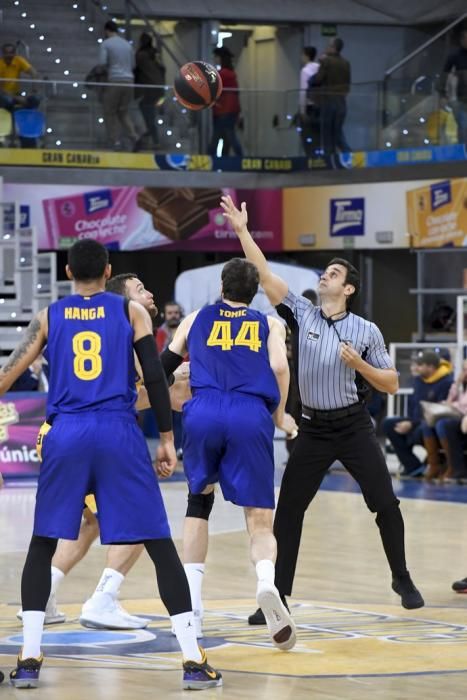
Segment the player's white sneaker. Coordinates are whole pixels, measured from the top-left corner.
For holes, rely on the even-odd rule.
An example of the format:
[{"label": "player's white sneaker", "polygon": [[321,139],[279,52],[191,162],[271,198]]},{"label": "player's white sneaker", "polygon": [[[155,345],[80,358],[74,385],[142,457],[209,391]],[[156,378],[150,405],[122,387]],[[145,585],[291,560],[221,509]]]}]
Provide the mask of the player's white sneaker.
[{"label": "player's white sneaker", "polygon": [[109,594],[105,593],[99,593],[94,595],[84,603],[79,621],[82,626],[90,628],[103,629],[142,629],[148,626],[151,621],[150,619],[131,615]]},{"label": "player's white sneaker", "polygon": [[282,650],[288,650],[292,649],[296,642],[296,630],[295,625],[289,613],[281,601],[279,593],[276,587],[272,584],[264,580],[259,580],[257,588],[257,593],[256,598],[258,605],[263,611],[272,641],[276,647]]},{"label": "player's white sneaker", "polygon": [[[56,599],[55,594],[51,594],[47,603],[45,612],[45,616],[44,625],[50,625],[62,623],[66,622],[66,615],[62,612],[58,611],[57,607],[57,603]],[[17,612],[16,617],[21,620],[23,619],[23,612],[21,607]]]}]

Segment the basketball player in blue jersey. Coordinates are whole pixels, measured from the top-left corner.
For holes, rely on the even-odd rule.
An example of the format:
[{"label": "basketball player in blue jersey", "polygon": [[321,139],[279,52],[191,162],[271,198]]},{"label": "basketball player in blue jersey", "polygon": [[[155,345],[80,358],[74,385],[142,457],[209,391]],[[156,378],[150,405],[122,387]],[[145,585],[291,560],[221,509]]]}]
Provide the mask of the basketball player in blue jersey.
[{"label": "basketball player in blue jersey", "polygon": [[106,544],[143,542],[155,565],[160,595],[170,615],[183,656],[183,688],[201,689],[222,685],[221,675],[207,664],[205,652],[197,644],[188,582],[171,538],[163,501],[144,438],[136,422],[135,402],[136,398],[134,350],[137,355],[151,406],[160,429],[160,443],[157,449],[156,468],[160,476],[170,476],[176,464],[168,387],[153,337],[150,317],[141,305],[105,291],[105,282],[111,274],[107,250],[94,240],[81,240],[68,251],[67,276],[76,282],[76,294],[60,300],[38,314],[29,325],[25,337],[0,371],[0,395],[4,393],[45,347],[50,369],[47,415],[48,428],[39,438],[43,459],[39,477],[33,533],[22,576],[23,644],[16,667],[10,674],[12,685],[21,688],[37,687],[43,658],[40,648],[46,607],[51,585],[51,563],[59,538],[75,539],[79,533],[83,501],[87,493],[94,492],[98,506],[101,541]]},{"label": "basketball player in blue jersey", "polygon": [[[108,548],[106,566],[93,594],[83,606],[79,621],[86,627],[117,629],[137,629],[144,628],[150,623],[150,619],[129,614],[118,602],[118,593],[124,579],[139,557],[145,546],[130,544],[128,545],[112,545]],[[86,507],[83,512],[83,518],[77,540],[60,540],[52,562],[51,574],[52,578],[51,593],[46,609],[45,624],[56,624],[65,621],[65,615],[57,610],[56,593],[64,577],[84,558],[92,544],[99,535],[99,524],[91,498],[87,498],[85,503],[92,507]],[[153,320],[158,312],[153,295],[143,284],[134,273],[124,273],[113,277],[106,282],[106,291],[121,295],[130,300],[137,301],[147,310]],[[189,395],[188,381],[181,371],[177,371],[174,384],[170,388],[171,404],[173,408],[178,406],[180,394]],[[146,391],[138,381],[138,397],[136,406],[138,410],[149,407]],[[21,619],[23,613],[19,612],[17,616]]]},{"label": "basketball player in blue jersey", "polygon": [[251,556],[258,577],[257,601],[264,611],[272,641],[279,649],[288,650],[294,646],[296,639],[295,627],[274,586],[276,542],[272,532],[274,501],[274,457],[273,452],[274,420],[279,427],[284,427],[284,408],[287,395],[289,376],[285,345],[285,330],[280,322],[248,307],[258,289],[259,277],[256,267],[247,261],[236,258],[228,262],[222,270],[222,302],[195,311],[182,321],[169,348],[163,355],[163,363],[173,363],[170,370],[174,370],[188,351],[190,359],[190,381],[193,398],[183,405],[184,430],[183,461],[191,495],[205,495],[212,492],[214,483],[219,481],[224,497],[244,508],[250,540]]}]

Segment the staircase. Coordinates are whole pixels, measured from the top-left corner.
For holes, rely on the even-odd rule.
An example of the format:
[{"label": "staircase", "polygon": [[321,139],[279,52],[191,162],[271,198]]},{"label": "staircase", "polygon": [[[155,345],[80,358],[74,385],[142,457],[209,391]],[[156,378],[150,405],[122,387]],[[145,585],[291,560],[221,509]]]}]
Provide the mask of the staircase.
[{"label": "staircase", "polygon": [[[41,143],[45,148],[90,149],[106,150],[107,140],[101,105],[94,90],[84,86],[84,78],[99,61],[99,43],[103,35],[103,26],[109,16],[89,0],[76,1],[70,0],[5,0],[1,25],[3,41],[18,42],[18,53],[25,54],[43,82],[35,86],[42,99],[40,109],[46,113],[47,132]],[[191,143],[188,115],[182,114],[169,97],[164,106],[163,123],[159,128],[161,144],[165,152],[189,152]],[[137,103],[133,102],[130,113],[139,133],[143,133],[145,128]],[[28,79],[24,86],[28,93],[32,84]],[[110,12],[112,2],[108,2]]]}]

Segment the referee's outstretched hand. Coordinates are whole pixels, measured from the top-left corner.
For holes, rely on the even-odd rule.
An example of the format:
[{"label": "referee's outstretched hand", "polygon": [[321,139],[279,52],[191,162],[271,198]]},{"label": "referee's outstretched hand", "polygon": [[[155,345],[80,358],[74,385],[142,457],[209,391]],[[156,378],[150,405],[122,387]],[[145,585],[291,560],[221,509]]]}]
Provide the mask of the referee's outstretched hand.
[{"label": "referee's outstretched hand", "polygon": [[345,364],[349,367],[353,369],[358,370],[362,365],[363,361],[361,357],[351,345],[347,342],[342,342],[340,345],[340,357]]}]

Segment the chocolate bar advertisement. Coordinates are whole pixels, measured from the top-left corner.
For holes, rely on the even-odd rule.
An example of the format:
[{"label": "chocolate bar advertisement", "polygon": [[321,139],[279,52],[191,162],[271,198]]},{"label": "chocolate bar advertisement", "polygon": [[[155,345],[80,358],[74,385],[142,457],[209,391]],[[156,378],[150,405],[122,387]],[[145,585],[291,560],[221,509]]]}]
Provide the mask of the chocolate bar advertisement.
[{"label": "chocolate bar advertisement", "polygon": [[90,187],[59,185],[43,185],[5,184],[3,188],[3,200],[19,203],[24,211],[28,210],[28,222],[36,227],[40,250],[54,250],[67,248],[79,239],[94,238],[112,250],[136,250],[160,248],[165,250],[230,251],[235,252],[241,250],[238,241],[220,206],[221,194],[229,194],[238,206],[243,200],[247,204],[249,216],[249,229],[264,251],[282,251],[282,193],[280,189],[262,190],[247,190],[210,188],[112,187]]}]

